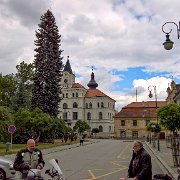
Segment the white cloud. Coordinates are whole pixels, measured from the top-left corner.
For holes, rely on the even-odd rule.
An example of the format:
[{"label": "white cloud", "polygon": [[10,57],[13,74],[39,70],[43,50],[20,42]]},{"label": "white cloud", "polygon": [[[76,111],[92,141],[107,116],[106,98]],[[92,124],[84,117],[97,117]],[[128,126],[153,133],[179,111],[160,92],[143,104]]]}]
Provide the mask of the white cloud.
[{"label": "white cloud", "polygon": [[[147,93],[147,87],[151,84],[157,86],[158,98],[165,99],[167,86],[170,80],[170,76],[179,79],[180,75],[180,60],[180,42],[177,38],[176,26],[166,26],[167,31],[172,28],[171,39],[175,42],[174,47],[171,51],[164,51],[162,44],[165,40],[165,35],[161,29],[163,24],[168,21],[180,22],[178,17],[180,5],[180,0],[169,0],[126,0],[122,1],[116,0],[100,0],[96,1],[78,0],[52,0],[54,1],[34,0],[29,1],[19,0],[2,0],[0,3],[0,34],[2,46],[0,50],[0,72],[7,73],[15,72],[15,67],[21,60],[29,63],[33,61],[34,49],[35,32],[38,28],[40,21],[40,17],[45,13],[48,8],[51,8],[56,19],[60,34],[62,35],[61,47],[64,51],[62,55],[64,56],[64,64],[66,61],[66,56],[70,55],[70,61],[73,71],[82,76],[76,80],[86,86],[90,79],[91,70],[91,66],[96,66],[95,74],[96,80],[99,85],[99,89],[103,91],[117,101],[117,106],[120,107],[136,100],[135,94],[133,97],[132,92],[138,87],[141,91],[138,97],[139,101],[144,100],[148,100]],[[132,87],[128,87],[128,92],[118,92],[112,91],[116,82],[126,80],[126,77],[121,74],[116,75],[111,73],[114,69],[121,70],[126,70],[132,67],[140,67],[144,67],[144,73],[159,73],[152,78],[135,79],[132,83]],[[158,74],[163,72],[162,77]]]}]

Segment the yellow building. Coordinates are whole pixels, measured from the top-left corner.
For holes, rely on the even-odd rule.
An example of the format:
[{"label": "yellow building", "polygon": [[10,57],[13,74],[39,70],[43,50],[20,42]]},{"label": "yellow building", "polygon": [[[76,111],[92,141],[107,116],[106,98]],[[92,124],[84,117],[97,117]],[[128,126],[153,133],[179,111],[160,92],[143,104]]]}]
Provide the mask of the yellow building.
[{"label": "yellow building", "polygon": [[[146,129],[147,125],[149,122],[153,122],[157,123],[158,121],[158,119],[156,115],[156,107],[158,108],[162,106],[167,104],[167,102],[165,101],[157,101],[157,103],[156,105],[156,101],[150,101],[144,102],[133,102],[122,108],[122,110],[114,116],[115,137],[120,138],[143,138],[147,137],[148,133]],[[159,137],[163,139],[165,138],[165,131],[162,130]]]}]

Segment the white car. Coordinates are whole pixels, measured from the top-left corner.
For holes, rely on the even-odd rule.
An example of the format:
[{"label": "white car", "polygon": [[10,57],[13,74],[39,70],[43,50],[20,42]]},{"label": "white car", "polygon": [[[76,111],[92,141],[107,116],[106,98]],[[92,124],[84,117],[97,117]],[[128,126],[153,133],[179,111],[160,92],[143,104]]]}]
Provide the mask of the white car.
[{"label": "white car", "polygon": [[10,160],[3,157],[0,157],[0,180],[12,179],[15,178],[16,171],[14,170],[13,166],[13,162]]}]

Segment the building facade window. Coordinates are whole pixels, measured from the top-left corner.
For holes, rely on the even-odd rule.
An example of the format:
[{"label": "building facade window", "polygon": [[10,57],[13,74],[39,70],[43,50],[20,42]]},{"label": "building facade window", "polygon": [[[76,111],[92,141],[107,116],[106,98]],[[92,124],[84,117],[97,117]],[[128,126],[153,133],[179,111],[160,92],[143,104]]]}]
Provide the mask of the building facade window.
[{"label": "building facade window", "polygon": [[99,112],[99,119],[102,120],[103,119],[102,114],[102,112]]},{"label": "building facade window", "polygon": [[66,93],[66,98],[68,98],[68,93]]},{"label": "building facade window", "polygon": [[146,127],[150,122],[150,120],[148,119],[146,119]]},{"label": "building facade window", "polygon": [[73,104],[73,108],[78,108],[78,105],[75,101]]},{"label": "building facade window", "polygon": [[121,126],[125,126],[125,120],[121,120]]},{"label": "building facade window", "polygon": [[99,128],[99,132],[103,132],[103,128],[100,124]]},{"label": "building facade window", "polygon": [[73,112],[73,120],[77,120],[78,118],[78,112]]},{"label": "building facade window", "polygon": [[89,106],[89,108],[92,108],[92,103],[90,101]]},{"label": "building facade window", "polygon": [[86,108],[88,108],[88,103],[86,103]]},{"label": "building facade window", "polygon": [[132,131],[132,137],[134,138],[138,138],[138,131]]},{"label": "building facade window", "polygon": [[64,112],[63,115],[63,120],[67,120],[67,112]]},{"label": "building facade window", "polygon": [[87,120],[91,120],[91,113],[89,111],[87,114]]},{"label": "building facade window", "polygon": [[104,104],[105,103],[101,102],[101,108],[104,108]]},{"label": "building facade window", "polygon": [[76,91],[76,97],[78,97],[78,93]]},{"label": "building facade window", "polygon": [[74,97],[74,93],[72,93],[72,97]]},{"label": "building facade window", "polygon": [[98,109],[100,107],[99,103],[98,101],[97,105]]},{"label": "building facade window", "polygon": [[63,105],[63,109],[67,109],[68,107],[67,103],[64,103]]},{"label": "building facade window", "polygon": [[137,120],[133,120],[133,126],[137,126]]}]

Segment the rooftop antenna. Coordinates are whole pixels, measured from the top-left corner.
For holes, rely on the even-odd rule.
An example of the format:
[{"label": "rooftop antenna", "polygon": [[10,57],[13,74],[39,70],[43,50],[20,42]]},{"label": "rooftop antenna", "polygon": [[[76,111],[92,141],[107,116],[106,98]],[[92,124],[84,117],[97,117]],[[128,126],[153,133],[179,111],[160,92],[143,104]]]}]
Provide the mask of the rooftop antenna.
[{"label": "rooftop antenna", "polygon": [[137,87],[136,89],[136,103],[137,101]]}]

